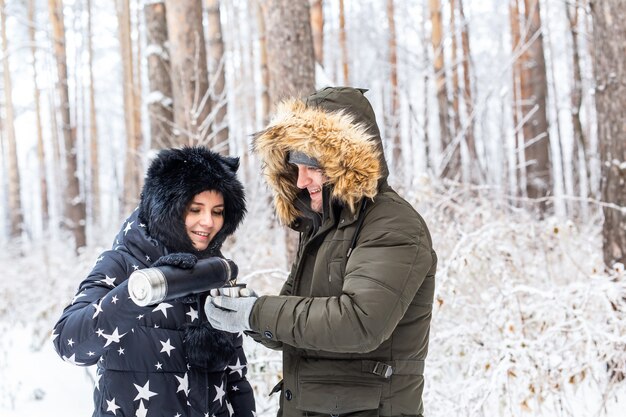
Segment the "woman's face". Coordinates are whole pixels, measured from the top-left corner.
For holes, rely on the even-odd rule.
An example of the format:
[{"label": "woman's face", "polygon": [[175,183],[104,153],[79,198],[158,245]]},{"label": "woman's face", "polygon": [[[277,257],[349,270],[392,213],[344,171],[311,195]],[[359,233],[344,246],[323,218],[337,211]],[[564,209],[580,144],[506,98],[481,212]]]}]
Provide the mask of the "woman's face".
[{"label": "woman's face", "polygon": [[208,190],[195,195],[187,210],[185,217],[185,229],[195,248],[199,251],[205,250],[214,237],[222,229],[224,222],[224,202],[222,194],[216,191]]}]

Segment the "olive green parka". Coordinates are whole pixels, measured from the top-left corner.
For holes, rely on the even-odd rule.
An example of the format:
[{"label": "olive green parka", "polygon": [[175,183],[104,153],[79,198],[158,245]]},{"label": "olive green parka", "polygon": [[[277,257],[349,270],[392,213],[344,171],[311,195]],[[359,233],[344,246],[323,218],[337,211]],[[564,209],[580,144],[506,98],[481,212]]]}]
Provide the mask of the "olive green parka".
[{"label": "olive green parka", "polygon": [[[253,308],[250,321],[254,338],[271,348],[282,349],[284,380],[275,388],[281,392],[279,416],[335,415],[376,416],[423,415],[424,361],[427,355],[437,259],[427,227],[421,216],[387,184],[388,169],[382,152],[382,144],[373,109],[361,90],[347,87],[328,87],[303,100],[291,100],[281,103],[268,127],[256,135],[253,146],[264,163],[264,173],[273,192],[277,214],[281,221],[300,232],[299,248],[290,274],[278,296],[261,296]],[[323,213],[317,214],[310,211],[308,193],[296,187],[297,168],[287,162],[288,151],[299,151],[316,159],[328,178],[323,190]]]}]

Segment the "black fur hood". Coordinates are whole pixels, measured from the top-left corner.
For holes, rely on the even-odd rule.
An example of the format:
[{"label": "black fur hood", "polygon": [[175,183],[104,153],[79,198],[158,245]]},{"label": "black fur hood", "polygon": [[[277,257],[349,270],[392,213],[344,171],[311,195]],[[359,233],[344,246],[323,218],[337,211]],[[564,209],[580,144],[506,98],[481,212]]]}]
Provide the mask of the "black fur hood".
[{"label": "black fur hood", "polygon": [[[203,147],[185,147],[178,149],[163,149],[152,162],[147,172],[139,206],[139,218],[147,227],[149,235],[162,243],[169,252],[186,252],[196,254],[200,259],[218,254],[225,239],[234,232],[242,221],[246,212],[244,191],[241,183],[237,178],[236,173],[239,166],[239,158],[222,156]],[[188,206],[195,195],[208,190],[220,191],[224,199],[224,225],[206,250],[200,252],[196,250],[185,230],[184,216]]]}]

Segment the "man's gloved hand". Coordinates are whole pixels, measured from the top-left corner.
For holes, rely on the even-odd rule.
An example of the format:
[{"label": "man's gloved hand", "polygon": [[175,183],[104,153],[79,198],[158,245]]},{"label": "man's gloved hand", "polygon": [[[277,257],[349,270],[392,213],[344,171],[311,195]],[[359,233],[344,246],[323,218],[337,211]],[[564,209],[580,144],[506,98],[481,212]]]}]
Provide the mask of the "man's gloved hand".
[{"label": "man's gloved hand", "polygon": [[155,261],[150,267],[169,266],[173,266],[178,267],[182,269],[192,269],[196,265],[197,261],[197,257],[190,253],[174,253],[162,256]]},{"label": "man's gloved hand", "polygon": [[251,311],[258,297],[234,297],[218,296],[207,298],[204,308],[207,317],[213,328],[232,333],[237,333],[248,330],[251,330],[249,322]]}]

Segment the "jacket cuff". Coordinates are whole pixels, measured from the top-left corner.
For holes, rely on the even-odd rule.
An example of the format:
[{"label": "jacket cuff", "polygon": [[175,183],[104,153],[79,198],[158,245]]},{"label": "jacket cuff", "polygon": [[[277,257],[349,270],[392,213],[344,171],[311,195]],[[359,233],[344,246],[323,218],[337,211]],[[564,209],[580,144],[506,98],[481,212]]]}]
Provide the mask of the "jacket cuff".
[{"label": "jacket cuff", "polygon": [[252,330],[260,335],[262,339],[274,340],[275,342],[278,334],[277,329],[278,317],[286,301],[285,297],[275,296],[261,296],[254,305],[250,317],[250,325]]}]

